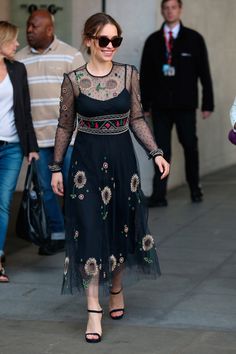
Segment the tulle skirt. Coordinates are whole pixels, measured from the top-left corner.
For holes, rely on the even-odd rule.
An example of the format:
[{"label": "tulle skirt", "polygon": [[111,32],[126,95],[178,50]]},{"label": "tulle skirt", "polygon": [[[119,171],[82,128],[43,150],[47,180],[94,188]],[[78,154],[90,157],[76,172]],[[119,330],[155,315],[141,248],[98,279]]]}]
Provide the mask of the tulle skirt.
[{"label": "tulle skirt", "polygon": [[147,222],[147,209],[144,204],[136,158],[130,133],[128,132],[115,135],[96,135],[79,132],[75,141],[66,191],[65,212],[66,236],[66,250],[63,279],[62,293],[73,293],[78,290],[86,290],[92,279],[98,279],[98,284],[103,284],[108,290],[111,285],[113,276],[128,267],[138,275],[155,277],[160,274],[160,270],[154,237],[149,232]]}]

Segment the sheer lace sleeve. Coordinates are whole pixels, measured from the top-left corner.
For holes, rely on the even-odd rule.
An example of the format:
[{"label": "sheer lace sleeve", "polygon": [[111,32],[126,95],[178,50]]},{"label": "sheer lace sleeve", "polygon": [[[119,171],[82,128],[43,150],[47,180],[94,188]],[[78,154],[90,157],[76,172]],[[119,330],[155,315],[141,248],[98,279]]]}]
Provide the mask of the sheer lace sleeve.
[{"label": "sheer lace sleeve", "polygon": [[72,75],[73,73],[68,75],[64,73],[64,79],[61,88],[60,110],[60,114],[56,134],[55,140],[54,157],[54,162],[50,169],[56,172],[60,170],[68,146],[71,140],[72,135],[76,125],[75,97],[75,93],[74,91],[72,82],[69,75]]},{"label": "sheer lace sleeve", "polygon": [[130,128],[134,135],[136,139],[146,151],[150,158],[159,155],[163,155],[162,150],[158,148],[152,133],[146,121],[145,121],[143,109],[141,104],[140,91],[139,78],[139,74],[136,68],[132,66],[127,68],[132,71],[126,76],[130,77],[130,85],[131,101],[130,124]]}]

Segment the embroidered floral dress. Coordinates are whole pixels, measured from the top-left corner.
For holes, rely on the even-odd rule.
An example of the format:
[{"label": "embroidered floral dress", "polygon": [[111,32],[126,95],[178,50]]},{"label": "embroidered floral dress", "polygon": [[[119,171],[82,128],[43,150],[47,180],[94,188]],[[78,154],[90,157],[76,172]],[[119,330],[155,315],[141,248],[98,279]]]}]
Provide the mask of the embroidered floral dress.
[{"label": "embroidered floral dress", "polygon": [[148,153],[156,150],[157,146],[144,119],[140,99],[138,73],[134,66],[113,63],[112,69],[108,75],[101,77],[95,77],[87,71],[86,65],[64,76],[61,101],[59,122],[56,137],[54,161],[61,163],[76,124],[78,132],[75,140],[66,192],[65,212],[66,216],[66,252],[62,292],[72,292],[76,289],[80,290],[86,288],[95,275],[99,275],[100,283],[105,281],[111,286],[113,273],[118,272],[126,266],[131,266],[136,271],[155,276],[160,272],[154,237],[149,233],[147,225],[147,213],[142,201],[142,195],[140,181],[134,149],[129,130],[131,130]]}]

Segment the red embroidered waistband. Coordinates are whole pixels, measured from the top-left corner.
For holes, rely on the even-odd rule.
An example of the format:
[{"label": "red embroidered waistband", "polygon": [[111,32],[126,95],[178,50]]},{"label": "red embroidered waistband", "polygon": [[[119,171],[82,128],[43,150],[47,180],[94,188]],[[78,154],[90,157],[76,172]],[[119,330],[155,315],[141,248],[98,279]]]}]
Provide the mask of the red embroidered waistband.
[{"label": "red embroidered waistband", "polygon": [[113,115],[109,115],[93,117],[86,117],[79,115],[78,127],[78,131],[79,131],[91,134],[103,135],[107,135],[120,134],[127,131],[129,128],[129,122],[128,118],[129,112],[128,113]]}]

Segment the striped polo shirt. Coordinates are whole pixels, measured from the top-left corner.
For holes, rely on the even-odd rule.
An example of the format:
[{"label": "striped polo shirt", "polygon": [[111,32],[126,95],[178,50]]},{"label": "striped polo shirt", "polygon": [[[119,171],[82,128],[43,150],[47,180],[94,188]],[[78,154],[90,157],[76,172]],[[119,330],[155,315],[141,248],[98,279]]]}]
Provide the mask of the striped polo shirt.
[{"label": "striped polo shirt", "polygon": [[55,135],[58,122],[61,85],[63,78],[63,74],[76,69],[84,64],[84,60],[82,54],[75,48],[59,40],[55,37],[50,46],[42,53],[37,52],[36,50],[27,46],[21,50],[16,55],[16,59],[25,64],[27,70],[29,87],[31,100],[31,109],[33,122],[39,147],[49,147],[54,146]]}]

